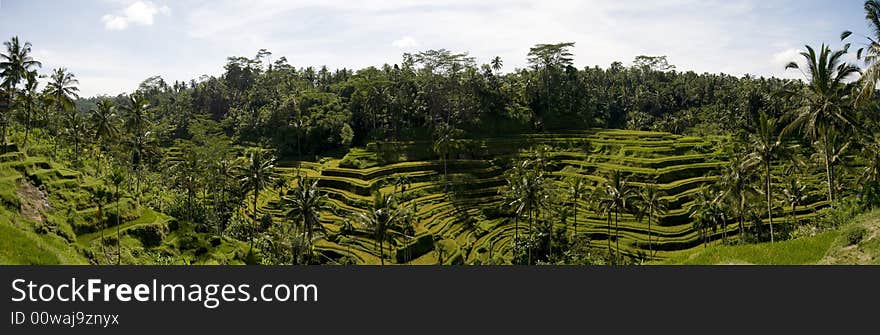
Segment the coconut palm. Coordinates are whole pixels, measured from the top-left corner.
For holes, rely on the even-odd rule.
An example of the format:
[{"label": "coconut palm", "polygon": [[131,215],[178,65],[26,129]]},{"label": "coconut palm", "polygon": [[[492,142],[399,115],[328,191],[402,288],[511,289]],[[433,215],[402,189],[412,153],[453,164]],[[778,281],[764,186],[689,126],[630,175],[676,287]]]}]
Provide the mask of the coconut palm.
[{"label": "coconut palm", "polygon": [[759,166],[763,167],[765,188],[764,191],[766,197],[767,213],[769,222],[771,242],[774,242],[774,235],[772,209],[772,190],[771,165],[784,148],[781,140],[779,136],[779,128],[777,119],[769,116],[763,111],[761,111],[755,132],[750,135],[749,139],[749,143],[752,153],[748,156],[745,166]]},{"label": "coconut palm", "polygon": [[247,150],[246,156],[243,163],[237,167],[240,182],[246,190],[250,190],[253,194],[252,220],[253,218],[252,230],[250,236],[250,247],[253,248],[253,241],[258,225],[258,217],[257,206],[259,193],[270,184],[274,178],[274,157],[258,147]]},{"label": "coconut palm", "polygon": [[449,154],[454,148],[456,144],[456,137],[460,131],[447,123],[444,122],[439,124],[435,130],[435,139],[433,145],[434,152],[440,156],[443,164],[444,184],[447,179],[447,163]]},{"label": "coconut palm", "polygon": [[389,229],[397,222],[400,212],[396,209],[393,196],[389,195],[384,195],[378,192],[374,194],[374,202],[370,211],[356,214],[356,219],[359,224],[372,231],[374,236],[374,240],[378,243],[379,255],[381,265],[384,265],[384,242],[388,234]]},{"label": "coconut palm", "polygon": [[[532,162],[528,160],[521,163],[519,173],[514,177],[518,180],[512,186],[510,190],[511,196],[515,199],[511,204],[516,206],[517,217],[524,211],[527,215],[529,227],[528,228],[529,234],[532,234],[535,220],[540,217],[541,210],[546,206],[549,195],[543,171],[531,168]],[[528,264],[531,265],[531,247],[529,247],[528,254]],[[551,227],[551,237],[552,235],[552,225]]]},{"label": "coconut palm", "polygon": [[[66,111],[70,111],[75,109],[74,103],[74,99],[78,98],[78,81],[72,73],[68,72],[66,68],[59,68],[54,70],[47,85],[45,93],[49,96],[55,107],[56,112],[62,117]],[[54,151],[57,153],[58,142],[57,137],[55,140]],[[58,131],[55,129],[56,136]]]},{"label": "coconut palm", "polygon": [[495,73],[499,73],[503,66],[503,60],[499,57],[501,56],[495,56],[491,61],[491,67]]},{"label": "coconut palm", "polygon": [[121,110],[125,122],[125,126],[128,131],[135,134],[139,134],[144,132],[149,124],[149,119],[147,114],[150,107],[149,101],[142,94],[132,94],[126,97],[126,103],[119,106]]},{"label": "coconut palm", "polygon": [[18,105],[25,111],[25,135],[22,148],[26,148],[30,133],[33,114],[38,107],[42,95],[37,91],[38,81],[36,72],[27,72],[25,88],[21,95],[18,96]]},{"label": "coconut palm", "polygon": [[610,212],[614,214],[616,254],[617,260],[619,261],[620,254],[619,241],[620,237],[619,228],[619,217],[621,213],[631,212],[633,208],[633,202],[637,197],[635,189],[631,187],[629,183],[619,170],[615,170],[607,177],[603,188],[604,192],[604,197],[608,204]]},{"label": "coconut palm", "polygon": [[[865,45],[857,50],[857,58],[864,61],[865,67],[864,72],[859,81],[860,87],[859,92],[855,100],[856,105],[862,105],[872,98],[875,92],[877,83],[880,78],[880,0],[868,0],[864,2],[865,18],[869,25],[871,33],[871,36],[863,36],[866,41]],[[845,40],[852,35],[852,31],[844,31],[841,35],[841,40]]]},{"label": "coconut palm", "polygon": [[722,198],[730,202],[730,206],[735,212],[738,222],[739,233],[744,234],[744,224],[748,209],[747,204],[757,193],[752,184],[754,174],[747,167],[742,157],[735,154],[725,168],[720,181],[721,193]]},{"label": "coconut palm", "polygon": [[860,195],[865,202],[873,209],[875,203],[880,195],[877,193],[880,188],[880,138],[876,137],[864,145],[863,155],[865,159],[865,163],[859,174],[858,183],[861,186]]},{"label": "coconut palm", "polygon": [[286,215],[298,221],[301,230],[305,235],[305,239],[307,254],[311,256],[311,246],[314,236],[313,231],[318,230],[326,234],[326,230],[320,222],[320,210],[325,209],[324,203],[327,197],[318,187],[318,181],[308,179],[299,175],[296,180],[296,186],[290,196],[282,198],[285,204],[289,209]]},{"label": "coconut palm", "polygon": [[689,211],[689,216],[693,221],[694,229],[698,230],[703,241],[704,249],[707,245],[709,240],[709,230],[719,225],[721,216],[723,215],[718,203],[719,197],[715,190],[712,188],[704,186],[697,195],[695,200]]},{"label": "coconut palm", "polygon": [[108,149],[108,143],[118,135],[118,129],[116,123],[116,118],[115,107],[110,99],[101,99],[97,104],[97,108],[90,111],[93,130],[95,135],[101,142],[101,149],[106,152]]},{"label": "coconut palm", "polygon": [[113,200],[113,193],[108,191],[105,187],[101,186],[89,189],[90,200],[97,208],[95,215],[95,217],[99,224],[99,228],[101,231],[101,245],[102,253],[106,256],[107,254],[105,248],[105,231],[107,227],[107,223],[105,219],[104,210],[104,205]]},{"label": "coconut palm", "polygon": [[[10,40],[3,43],[6,49],[6,53],[0,53],[0,75],[3,79],[1,85],[5,88],[7,95],[7,103],[10,108],[15,101],[15,95],[16,87],[22,79],[27,79],[29,73],[33,72],[33,69],[41,67],[41,63],[33,59],[30,55],[32,47],[30,42],[21,43],[18,36],[13,36]],[[3,127],[2,132],[2,142],[5,151],[6,143],[6,126],[8,122],[8,116],[5,112],[0,118]]]},{"label": "coconut palm", "polygon": [[584,198],[587,190],[587,183],[581,178],[577,178],[574,180],[570,180],[568,185],[567,192],[568,198],[571,203],[573,216],[573,222],[574,236],[577,236],[577,222],[578,202]]},{"label": "coconut palm", "polygon": [[125,175],[121,169],[113,167],[108,176],[108,180],[110,184],[114,186],[113,198],[116,203],[115,208],[116,214],[117,240],[117,265],[121,264],[121,247],[120,232],[121,220],[119,212],[119,205],[120,195],[119,186],[123,183],[125,179]]},{"label": "coconut palm", "polygon": [[785,203],[791,206],[791,217],[795,220],[797,213],[797,207],[808,200],[809,196],[806,192],[806,185],[803,185],[797,177],[786,178],[786,181],[782,189],[782,196]]},{"label": "coconut palm", "polygon": [[643,215],[647,214],[648,224],[648,236],[649,252],[653,258],[653,254],[654,256],[652,237],[652,232],[651,225],[655,215],[662,215],[666,213],[667,208],[666,201],[663,197],[665,195],[664,192],[657,189],[656,185],[650,185],[643,188],[638,192],[641,209],[637,214],[640,221]]},{"label": "coconut palm", "polygon": [[[848,47],[833,52],[829,46],[822,44],[818,54],[811,46],[806,46],[807,51],[800,53],[806,62],[806,67],[802,68],[797,62],[790,62],[785,69],[796,69],[801,70],[807,80],[801,95],[803,100],[801,106],[794,111],[794,120],[786,129],[799,129],[803,134],[820,143],[820,147],[829,148],[829,133],[836,129],[848,127],[852,130],[858,129],[852,119],[850,106],[847,102],[850,98],[848,85],[846,81],[849,77],[860,72],[857,67],[846,62],[844,58],[847,53]],[[834,206],[835,195],[833,181],[833,165],[831,161],[830,152],[826,151],[824,159],[829,203]]]}]

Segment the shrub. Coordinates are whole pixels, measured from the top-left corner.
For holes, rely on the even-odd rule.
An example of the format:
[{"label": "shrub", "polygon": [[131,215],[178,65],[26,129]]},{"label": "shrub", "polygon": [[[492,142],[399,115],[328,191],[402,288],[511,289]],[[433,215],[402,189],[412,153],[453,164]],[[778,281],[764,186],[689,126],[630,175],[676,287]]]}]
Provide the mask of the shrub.
[{"label": "shrub", "polygon": [[204,243],[196,236],[192,234],[188,233],[184,235],[179,239],[178,247],[180,251],[187,250],[192,250],[197,249],[201,247],[204,247]]},{"label": "shrub", "polygon": [[844,238],[848,245],[856,245],[860,243],[864,239],[868,232],[864,227],[858,226],[854,226],[844,232]]},{"label": "shrub", "polygon": [[139,226],[128,230],[127,234],[138,239],[144,247],[154,247],[160,245],[165,237],[167,228],[163,225],[159,224],[149,224],[151,225]]},{"label": "shrub", "polygon": [[345,156],[339,163],[339,167],[345,168],[349,168],[362,169],[366,167],[367,163],[357,158],[353,158],[349,156]]},{"label": "shrub", "polygon": [[212,247],[217,247],[221,245],[222,241],[221,237],[215,235],[210,238],[209,242]]}]

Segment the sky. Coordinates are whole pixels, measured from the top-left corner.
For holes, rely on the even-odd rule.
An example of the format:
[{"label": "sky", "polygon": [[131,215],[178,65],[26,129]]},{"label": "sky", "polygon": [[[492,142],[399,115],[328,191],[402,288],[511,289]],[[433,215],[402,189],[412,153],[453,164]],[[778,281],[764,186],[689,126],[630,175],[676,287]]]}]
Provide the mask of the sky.
[{"label": "sky", "polygon": [[[573,63],[580,68],[590,66],[607,67],[616,60],[628,65],[638,55],[664,55],[681,71],[688,71],[797,78],[802,75],[795,70],[784,71],[785,64],[796,59],[803,46],[827,43],[838,49],[841,30],[851,30],[859,34],[868,31],[860,0],[662,0],[658,1],[612,0],[553,1],[541,0],[421,0],[211,0],[96,0],[90,1],[0,0],[0,39],[7,42],[13,35],[33,44],[33,57],[44,64],[40,73],[50,73],[53,68],[66,67],[77,76],[82,97],[132,92],[142,80],[157,74],[169,82],[196,79],[202,75],[221,75],[227,56],[254,57],[259,49],[269,49],[273,60],[283,56],[295,67],[320,66],[355,69],[400,62],[402,53],[444,48],[457,52],[467,52],[482,64],[499,55],[503,59],[505,72],[526,66],[528,48],[539,43],[575,42]],[[863,43],[862,36],[852,42]]]}]

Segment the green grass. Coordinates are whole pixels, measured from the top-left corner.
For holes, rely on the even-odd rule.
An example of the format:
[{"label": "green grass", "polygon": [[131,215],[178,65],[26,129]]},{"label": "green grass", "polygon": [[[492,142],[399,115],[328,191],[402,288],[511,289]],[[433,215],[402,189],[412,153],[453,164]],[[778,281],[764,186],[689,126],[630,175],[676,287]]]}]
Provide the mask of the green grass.
[{"label": "green grass", "polygon": [[53,234],[39,234],[33,231],[31,224],[18,218],[22,228],[14,226],[12,215],[4,211],[0,215],[0,264],[9,265],[40,265],[63,264],[88,264],[88,260],[80,254],[76,248],[61,237]]},{"label": "green grass", "polygon": [[767,265],[794,265],[813,264],[818,262],[825,256],[832,244],[839,235],[839,231],[828,231],[814,236],[773,243],[764,243],[744,245],[728,246],[713,245],[708,248],[699,247],[682,252],[659,263],[659,264],[698,265],[744,264]]}]

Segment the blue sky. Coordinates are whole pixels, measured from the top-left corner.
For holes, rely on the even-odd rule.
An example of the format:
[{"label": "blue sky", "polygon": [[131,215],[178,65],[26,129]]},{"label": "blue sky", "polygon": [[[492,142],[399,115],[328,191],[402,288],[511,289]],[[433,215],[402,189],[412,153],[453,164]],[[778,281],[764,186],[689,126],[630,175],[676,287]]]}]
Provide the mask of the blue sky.
[{"label": "blue sky", "polygon": [[399,62],[402,53],[438,48],[469,52],[482,64],[498,54],[504,60],[506,71],[525,66],[528,48],[537,43],[575,41],[575,62],[578,67],[598,65],[606,68],[614,60],[628,65],[636,55],[666,55],[679,70],[790,77],[800,76],[798,72],[783,72],[784,64],[797,57],[797,52],[804,44],[817,45],[825,41],[838,48],[841,30],[867,31],[860,0],[833,1],[819,0],[672,0],[652,2],[621,0],[564,1],[520,0],[426,0],[420,1],[380,0],[244,0],[187,1],[143,0],[59,1],[41,0],[0,0],[0,39],[6,40],[15,35],[33,43],[34,57],[43,62],[42,74],[56,67],[66,67],[79,78],[82,96],[130,92],[145,78],[158,74],[170,82],[220,74],[228,56],[254,56],[261,47],[272,51],[274,59],[284,55],[292,65],[356,68]]}]

